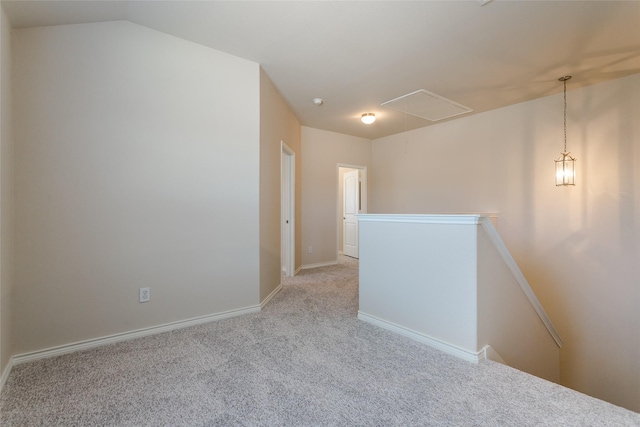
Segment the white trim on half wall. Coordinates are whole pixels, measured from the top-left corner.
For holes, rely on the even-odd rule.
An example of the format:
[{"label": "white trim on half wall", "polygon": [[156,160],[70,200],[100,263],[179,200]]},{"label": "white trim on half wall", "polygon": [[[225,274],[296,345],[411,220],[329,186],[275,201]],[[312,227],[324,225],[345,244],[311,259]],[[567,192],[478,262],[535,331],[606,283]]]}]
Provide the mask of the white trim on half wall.
[{"label": "white trim on half wall", "polygon": [[420,342],[443,352],[473,363],[478,363],[484,360],[486,356],[485,348],[477,352],[473,352],[418,332],[398,325],[394,323],[358,311],[358,319],[406,337],[418,342]]}]

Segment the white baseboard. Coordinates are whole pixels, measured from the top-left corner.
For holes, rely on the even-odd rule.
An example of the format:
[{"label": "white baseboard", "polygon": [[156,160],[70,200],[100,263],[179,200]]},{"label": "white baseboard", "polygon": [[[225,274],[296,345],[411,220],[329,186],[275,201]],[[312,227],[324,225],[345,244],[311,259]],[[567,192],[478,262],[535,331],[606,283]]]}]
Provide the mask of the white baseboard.
[{"label": "white baseboard", "polygon": [[12,369],[14,364],[12,359],[10,359],[9,362],[2,373],[0,377],[0,393],[1,393]]},{"label": "white baseboard", "polygon": [[260,304],[260,309],[264,308],[268,303],[282,288],[282,284],[279,284],[278,287],[271,292]]},{"label": "white baseboard", "polygon": [[338,261],[336,261],[338,260],[320,263],[311,264],[303,265],[302,264],[301,269],[310,269],[322,267],[337,265]]},{"label": "white baseboard", "polygon": [[161,333],[229,318],[252,313],[260,312],[261,306],[259,305],[233,310],[189,319],[146,328],[73,343],[13,356],[10,363],[11,366],[65,354],[93,348]]},{"label": "white baseboard", "polygon": [[300,266],[295,270],[294,275],[294,276],[298,274],[302,269],[302,266]]},{"label": "white baseboard", "polygon": [[498,352],[489,345],[485,345],[482,350],[484,353],[484,358],[488,360],[494,361],[508,366],[508,365],[504,360],[498,353]]},{"label": "white baseboard", "polygon": [[431,347],[469,362],[478,363],[486,359],[484,348],[478,352],[474,352],[434,338],[379,318],[359,311],[358,314],[358,319],[414,340],[425,344]]}]

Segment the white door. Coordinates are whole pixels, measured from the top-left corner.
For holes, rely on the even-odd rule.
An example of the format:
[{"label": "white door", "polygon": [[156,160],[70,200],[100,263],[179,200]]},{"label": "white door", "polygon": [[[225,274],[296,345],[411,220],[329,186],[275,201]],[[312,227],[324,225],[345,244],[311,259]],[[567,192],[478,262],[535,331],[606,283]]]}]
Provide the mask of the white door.
[{"label": "white door", "polygon": [[281,162],[281,261],[282,273],[286,276],[294,276],[294,249],[295,243],[294,236],[294,218],[295,164],[295,156],[293,151],[282,141]]},{"label": "white door", "polygon": [[355,258],[359,258],[358,239],[358,223],[356,215],[360,212],[360,171],[356,170],[351,172],[345,172],[343,179],[343,192],[344,196],[343,207],[343,251],[344,255],[350,256]]}]

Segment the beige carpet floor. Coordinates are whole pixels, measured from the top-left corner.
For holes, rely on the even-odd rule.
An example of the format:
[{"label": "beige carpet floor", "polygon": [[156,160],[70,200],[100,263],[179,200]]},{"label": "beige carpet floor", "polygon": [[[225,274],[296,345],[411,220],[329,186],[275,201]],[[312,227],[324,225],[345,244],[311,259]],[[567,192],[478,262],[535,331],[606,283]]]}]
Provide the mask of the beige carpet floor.
[{"label": "beige carpet floor", "polygon": [[343,257],[338,265],[304,271],[294,278],[285,280],[283,288],[262,312],[15,366],[0,397],[0,424],[6,426],[493,426],[640,426],[640,415],[493,362],[471,364],[358,320],[357,261]]}]

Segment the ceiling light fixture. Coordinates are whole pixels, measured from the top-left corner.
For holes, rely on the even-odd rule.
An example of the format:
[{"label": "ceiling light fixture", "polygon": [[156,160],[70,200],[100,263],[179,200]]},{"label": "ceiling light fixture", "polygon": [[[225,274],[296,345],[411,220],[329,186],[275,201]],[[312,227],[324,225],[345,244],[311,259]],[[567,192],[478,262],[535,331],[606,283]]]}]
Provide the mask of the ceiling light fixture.
[{"label": "ceiling light fixture", "polygon": [[362,114],[361,121],[365,124],[371,124],[375,122],[376,118],[374,113],[364,113],[366,114]]},{"label": "ceiling light fixture", "polygon": [[567,152],[567,111],[566,88],[566,81],[570,79],[573,76],[564,76],[558,79],[563,82],[564,86],[564,150],[561,154],[561,157],[555,161],[555,166],[556,186],[575,186],[575,158],[571,157],[569,152]]},{"label": "ceiling light fixture", "polygon": [[320,106],[323,105],[323,101],[324,102],[322,98],[315,98],[314,97],[313,102],[316,106]]}]

